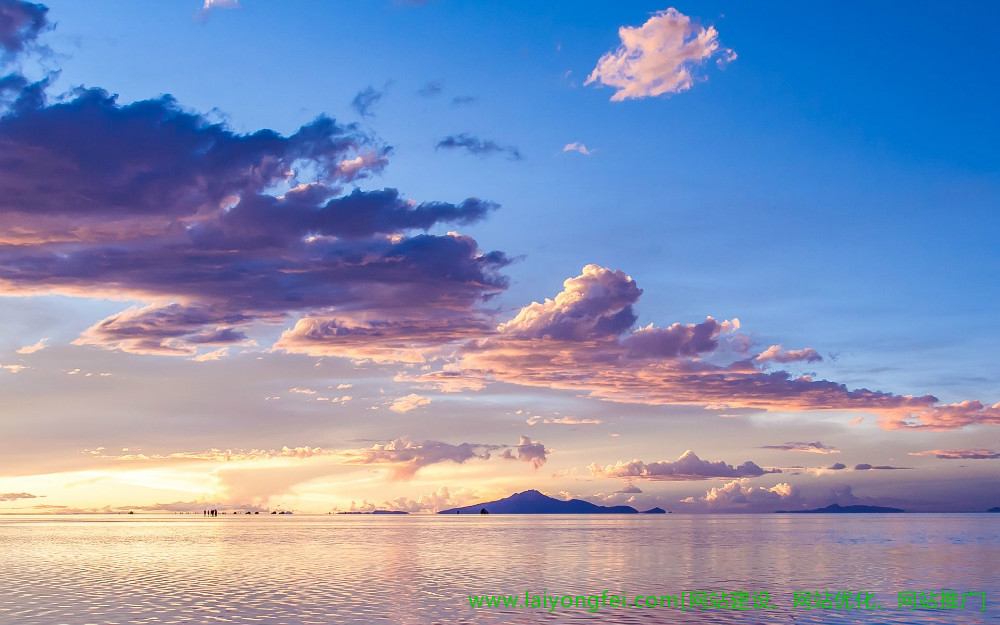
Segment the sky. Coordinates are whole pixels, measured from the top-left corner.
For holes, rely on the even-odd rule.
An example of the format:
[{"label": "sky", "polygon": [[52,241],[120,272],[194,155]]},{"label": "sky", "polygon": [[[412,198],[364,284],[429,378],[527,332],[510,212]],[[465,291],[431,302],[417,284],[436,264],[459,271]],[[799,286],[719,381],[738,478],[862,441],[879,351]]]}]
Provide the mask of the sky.
[{"label": "sky", "polygon": [[765,512],[840,504],[890,505],[912,511],[980,511],[1000,504],[1000,331],[993,320],[1000,300],[1000,159],[998,6],[875,3],[832,9],[799,3],[526,2],[175,0],[0,2],[0,513],[243,510],[434,512],[535,488],[554,497],[684,512]]}]

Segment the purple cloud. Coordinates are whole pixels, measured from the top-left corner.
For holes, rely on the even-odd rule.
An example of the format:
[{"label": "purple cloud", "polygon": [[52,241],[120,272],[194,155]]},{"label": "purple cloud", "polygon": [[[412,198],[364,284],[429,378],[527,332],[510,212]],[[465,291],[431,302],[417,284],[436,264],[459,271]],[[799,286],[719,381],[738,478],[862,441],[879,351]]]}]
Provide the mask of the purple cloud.
[{"label": "purple cloud", "polygon": [[701,459],[689,449],[675,461],[644,462],[640,460],[622,461],[602,467],[595,462],[588,466],[591,475],[599,477],[624,478],[628,480],[675,481],[702,480],[708,479],[756,477],[766,474],[781,473],[779,469],[765,470],[750,460],[738,466],[729,465],[723,461],[709,461]]},{"label": "purple cloud", "polygon": [[484,140],[466,133],[448,136],[436,143],[436,149],[463,149],[470,154],[483,157],[499,153],[506,153],[509,160],[522,160],[522,155],[515,146],[503,146],[492,140]]}]

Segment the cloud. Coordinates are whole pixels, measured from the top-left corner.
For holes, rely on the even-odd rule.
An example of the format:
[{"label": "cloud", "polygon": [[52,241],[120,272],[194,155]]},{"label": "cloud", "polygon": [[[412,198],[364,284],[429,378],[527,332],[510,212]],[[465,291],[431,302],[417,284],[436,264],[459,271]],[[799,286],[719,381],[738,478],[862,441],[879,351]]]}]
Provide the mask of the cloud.
[{"label": "cloud", "polygon": [[931,450],[920,452],[909,452],[908,455],[915,456],[934,456],[941,459],[1000,459],[1000,451],[989,450],[985,449],[960,449],[956,450]]},{"label": "cloud", "polygon": [[562,150],[564,152],[576,152],[588,156],[592,155],[594,151],[593,150],[589,150],[585,144],[577,142],[573,142],[565,145]]},{"label": "cloud", "polygon": [[736,53],[730,49],[721,47],[716,29],[711,26],[707,28],[691,23],[691,19],[672,8],[656,13],[640,27],[624,26],[618,29],[622,43],[618,48],[603,55],[584,84],[598,83],[616,88],[610,100],[615,101],[677,93],[690,89],[696,79],[695,70],[714,57],[722,64],[736,59]]},{"label": "cloud", "polygon": [[616,491],[616,493],[621,494],[639,494],[643,493],[643,490],[630,481],[626,481],[623,486],[619,491]]},{"label": "cloud", "polygon": [[238,0],[204,0],[203,10],[207,11],[213,9],[219,8],[224,9],[228,9],[241,8],[240,1]]},{"label": "cloud", "polygon": [[423,97],[434,97],[440,95],[443,91],[443,83],[440,81],[433,81],[427,83],[416,92]]},{"label": "cloud", "polygon": [[[0,62],[4,62],[23,51],[37,40],[39,34],[49,27],[47,16],[48,8],[42,5],[20,0],[0,0]],[[4,88],[0,82],[0,96]]]},{"label": "cloud", "polygon": [[661,328],[652,324],[634,328],[638,315],[635,309],[642,291],[628,274],[589,264],[580,275],[566,280],[556,297],[528,305],[486,337],[464,342],[455,360],[442,369],[408,377],[409,382],[458,388],[464,383],[504,382],[526,386],[582,392],[600,400],[647,405],[696,405],[724,409],[753,409],[769,411],[805,411],[834,410],[874,413],[883,429],[951,430],[971,425],[1000,424],[1000,403],[991,405],[975,400],[943,405],[934,395],[912,396],[865,389],[849,389],[845,384],[765,368],[771,359],[760,362],[754,354],[745,354],[748,337],[739,333],[740,319],[718,321],[710,316],[700,323],[675,323]]},{"label": "cloud", "polygon": [[[0,502],[4,502],[27,499],[33,499],[38,498],[38,496],[23,492],[19,493],[0,493]],[[0,5],[0,16],[2,16],[2,5]]]},{"label": "cloud", "polygon": [[380,102],[386,93],[386,89],[378,90],[371,86],[369,86],[357,93],[352,101],[351,106],[363,117],[374,117],[373,107]]},{"label": "cloud", "polygon": [[770,445],[762,446],[761,449],[771,449],[812,453],[825,454],[831,454],[840,453],[840,451],[832,447],[827,446],[818,441],[814,442],[789,442],[779,445]]},{"label": "cloud", "polygon": [[909,469],[909,467],[897,467],[885,465],[874,466],[866,463],[858,464],[852,469],[855,471],[882,470],[896,470]]},{"label": "cloud", "polygon": [[16,353],[26,355],[35,353],[41,351],[47,347],[50,339],[48,338],[43,338],[33,344],[24,346],[16,350]]},{"label": "cloud", "polygon": [[375,444],[370,448],[346,452],[346,463],[390,467],[392,471],[392,479],[403,480],[409,479],[422,468],[436,463],[449,462],[461,464],[473,459],[490,460],[491,453],[502,446],[471,443],[452,444],[429,440],[418,442],[404,437],[382,444]]},{"label": "cloud", "polygon": [[112,315],[84,331],[74,343],[136,353],[195,357],[202,349],[247,344],[253,327],[305,319],[286,333],[279,348],[292,352],[353,357],[391,357],[407,349],[425,349],[455,340],[457,327],[467,333],[489,327],[493,323],[484,303],[508,286],[500,271],[511,261],[501,252],[482,252],[474,239],[455,233],[432,235],[425,231],[443,224],[468,225],[482,220],[498,206],[482,199],[417,202],[390,188],[345,193],[343,185],[380,174],[392,150],[356,127],[321,116],[286,137],[268,129],[244,135],[182,107],[170,96],[124,104],[102,89],[78,89],[48,103],[46,81],[32,84],[16,73],[1,81],[11,104],[0,112],[0,141],[6,153],[19,155],[0,165],[0,295],[48,294],[138,300],[145,304]]},{"label": "cloud", "polygon": [[502,145],[492,140],[484,140],[466,133],[448,136],[436,143],[436,149],[464,149],[467,153],[482,157],[503,153],[507,154],[508,160],[522,160],[522,155],[516,147]]},{"label": "cloud", "polygon": [[[602,423],[601,419],[580,418],[572,416],[544,418],[539,415],[533,415],[524,420],[529,425],[533,426],[539,423],[547,424],[566,425],[597,425]],[[516,411],[520,413],[523,411]]]},{"label": "cloud", "polygon": [[828,469],[831,470],[837,471],[846,469],[846,465],[838,462],[830,466]]},{"label": "cloud", "polygon": [[420,495],[415,499],[404,497],[398,497],[385,501],[381,504],[370,503],[366,500],[359,505],[352,501],[349,510],[353,512],[372,512],[376,510],[404,511],[410,513],[435,513],[439,510],[465,506],[476,500],[474,494],[464,489],[457,489],[453,494],[447,486],[443,486],[436,491]]},{"label": "cloud", "polygon": [[399,413],[405,413],[414,410],[419,407],[428,405],[432,402],[429,398],[423,397],[414,393],[405,396],[397,398],[390,403],[388,407],[391,411]]},{"label": "cloud", "polygon": [[545,464],[548,454],[552,450],[547,450],[542,443],[532,440],[530,437],[522,435],[516,448],[516,456],[513,449],[507,448],[501,456],[508,460],[518,460],[530,464],[535,471]]},{"label": "cloud", "polygon": [[207,461],[228,463],[282,459],[300,459],[330,457],[342,457],[342,452],[337,450],[327,450],[320,447],[301,446],[293,447],[284,446],[279,449],[252,449],[246,450],[218,449],[214,448],[199,452],[144,453],[125,449],[121,454],[113,455],[104,453],[103,448],[83,451],[95,458],[109,458],[119,462],[157,463],[163,461]]},{"label": "cloud", "polygon": [[14,364],[8,365],[0,364],[0,370],[4,370],[9,372],[15,374],[30,368],[25,365],[20,365]]},{"label": "cloud", "polygon": [[451,103],[454,106],[463,106],[475,104],[479,99],[473,96],[464,95],[460,95],[452,98]]},{"label": "cloud", "polygon": [[787,483],[779,483],[772,487],[752,486],[747,478],[742,478],[727,483],[721,486],[711,488],[702,498],[696,498],[690,497],[682,501],[689,504],[699,504],[712,509],[722,509],[751,510],[772,509],[775,505],[787,503],[798,499],[798,490]]},{"label": "cloud", "polygon": [[755,477],[771,473],[781,473],[779,469],[765,470],[749,460],[736,468],[722,461],[714,461],[701,460],[692,450],[688,450],[675,461],[662,461],[647,463],[640,460],[620,461],[613,465],[601,466],[595,462],[588,466],[591,475],[596,477],[625,478],[629,480],[672,481],[680,481],[743,477]]},{"label": "cloud", "polygon": [[754,357],[755,362],[775,362],[784,364],[794,362],[817,362],[822,361],[822,357],[812,348],[808,348],[797,350],[786,350],[780,345],[772,345],[765,351]]}]

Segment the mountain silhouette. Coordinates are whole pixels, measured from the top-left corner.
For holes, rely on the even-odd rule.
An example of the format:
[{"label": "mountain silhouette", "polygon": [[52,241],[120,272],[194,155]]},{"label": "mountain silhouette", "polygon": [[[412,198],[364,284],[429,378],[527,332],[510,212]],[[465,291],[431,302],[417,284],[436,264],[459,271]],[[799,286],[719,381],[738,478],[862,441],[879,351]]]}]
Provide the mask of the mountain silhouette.
[{"label": "mountain silhouette", "polygon": [[906,511],[898,508],[867,505],[855,505],[841,506],[838,504],[832,504],[827,507],[807,510],[778,510],[777,513],[901,513]]},{"label": "mountain silhouette", "polygon": [[[628,505],[610,506],[602,506],[578,499],[564,501],[549,497],[536,490],[527,490],[500,500],[440,511],[439,514],[477,514],[484,509],[491,514],[639,514],[636,509]],[[656,513],[656,509],[652,509],[648,513]]]}]

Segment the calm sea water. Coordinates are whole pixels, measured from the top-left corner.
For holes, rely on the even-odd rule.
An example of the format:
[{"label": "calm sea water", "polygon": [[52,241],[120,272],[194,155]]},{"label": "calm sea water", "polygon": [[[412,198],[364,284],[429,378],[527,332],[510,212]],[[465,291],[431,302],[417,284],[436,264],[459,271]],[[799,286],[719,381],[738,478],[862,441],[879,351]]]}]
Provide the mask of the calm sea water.
[{"label": "calm sea water", "polygon": [[[801,623],[1000,623],[1000,515],[900,515],[670,515],[635,517],[575,516],[235,516],[212,518],[182,515],[158,516],[0,517],[0,625],[239,623],[285,624],[408,623]],[[680,595],[682,591],[769,592],[776,609],[743,611],[605,607],[594,613],[582,608],[524,609],[524,595],[598,595],[606,590],[619,595]],[[967,604],[964,610],[897,610],[897,592],[943,590],[986,592],[986,612]],[[885,610],[792,610],[793,591],[870,591]],[[518,595],[518,608],[470,608],[469,595]]]}]

